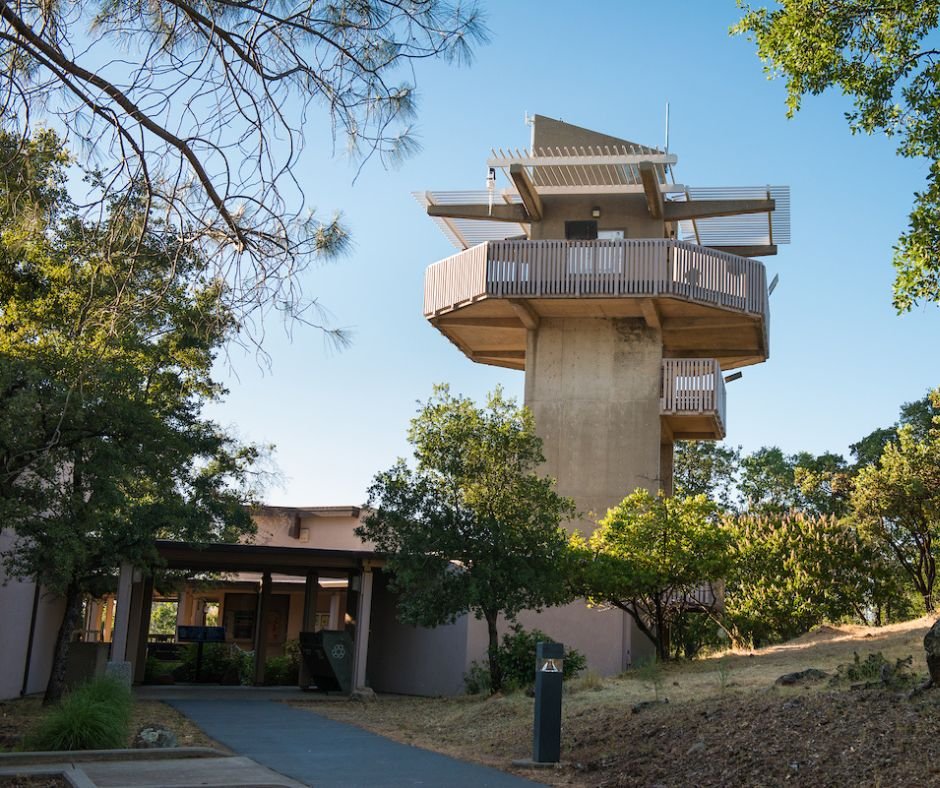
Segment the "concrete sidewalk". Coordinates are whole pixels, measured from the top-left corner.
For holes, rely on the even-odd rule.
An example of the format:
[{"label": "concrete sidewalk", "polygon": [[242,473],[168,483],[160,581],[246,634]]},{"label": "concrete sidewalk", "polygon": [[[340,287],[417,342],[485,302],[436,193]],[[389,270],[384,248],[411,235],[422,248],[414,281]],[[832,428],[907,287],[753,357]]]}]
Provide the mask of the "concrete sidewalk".
[{"label": "concrete sidewalk", "polygon": [[321,788],[440,786],[459,788],[530,788],[538,784],[491,768],[468,763],[415,747],[397,743],[353,726],[331,720],[311,712],[268,700],[238,700],[193,699],[167,701],[199,726],[207,735],[233,751],[303,783]]},{"label": "concrete sidewalk", "polygon": [[0,784],[11,777],[60,775],[77,788],[164,788],[202,786],[215,786],[255,788],[266,786],[281,788],[303,788],[303,784],[294,781],[243,756],[232,756],[207,748],[172,748],[164,750],[107,750],[39,753],[0,753]]}]

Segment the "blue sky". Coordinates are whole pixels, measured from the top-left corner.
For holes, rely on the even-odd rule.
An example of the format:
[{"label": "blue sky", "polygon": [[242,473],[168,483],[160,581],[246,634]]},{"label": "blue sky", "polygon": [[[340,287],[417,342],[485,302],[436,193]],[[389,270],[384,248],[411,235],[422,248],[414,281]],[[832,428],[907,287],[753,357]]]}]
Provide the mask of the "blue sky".
[{"label": "blue sky", "polygon": [[267,329],[270,370],[236,349],[220,373],[229,380],[230,396],[210,414],[250,441],[275,444],[283,485],[269,489],[267,501],[285,505],[362,504],[372,476],[409,452],[405,437],[408,422],[435,382],[448,382],[454,391],[481,400],[497,383],[521,400],[524,373],[473,364],[426,322],[421,312],[425,267],[455,251],[410,195],[421,189],[484,189],[489,148],[528,144],[524,114],[542,114],[648,145],[663,144],[665,102],[671,107],[670,151],[677,154],[676,181],[695,186],[789,184],[792,198],[792,244],[766,260],[769,277],[779,272],[780,284],[771,298],[771,358],[728,386],[728,441],[750,451],[773,444],[787,451],[847,451],[849,443],[896,419],[899,406],[936,385],[940,307],[929,304],[899,318],[891,308],[892,246],[905,226],[915,190],[922,188],[926,163],[896,158],[891,140],[851,135],[843,118],[849,102],[837,94],[807,99],[795,120],[786,120],[783,83],[766,81],[752,44],[727,34],[738,13],[732,0],[607,1],[578,4],[544,0],[487,3],[491,42],[477,50],[474,64],[460,69],[438,63],[418,63],[420,153],[393,171],[371,161],[353,185],[354,165],[334,157],[326,126],[311,122],[300,175],[311,204],[325,215],[340,209],[355,241],[349,256],[305,274],[304,288],[332,313],[334,325],[352,329],[353,345],[345,351],[330,350],[316,330],[296,327],[292,339],[274,322]]}]

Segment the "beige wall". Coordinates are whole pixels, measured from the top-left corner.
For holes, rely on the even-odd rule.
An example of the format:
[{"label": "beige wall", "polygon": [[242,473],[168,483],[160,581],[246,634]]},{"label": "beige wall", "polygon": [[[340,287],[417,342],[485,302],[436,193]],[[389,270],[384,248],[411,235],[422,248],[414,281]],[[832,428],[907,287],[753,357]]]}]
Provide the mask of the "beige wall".
[{"label": "beige wall", "polygon": [[624,230],[626,239],[652,239],[663,238],[666,231],[664,221],[650,218],[645,196],[633,194],[577,196],[547,196],[542,199],[543,220],[532,224],[531,240],[565,239],[565,221],[584,220],[593,220],[592,210],[599,207],[601,215],[596,219],[599,231],[610,230]]},{"label": "beige wall", "polygon": [[[26,665],[26,656],[35,588],[35,583],[10,580],[0,571],[0,700],[20,696]],[[48,681],[55,641],[64,611],[62,598],[41,593],[37,613],[34,640],[27,693],[44,692]],[[15,538],[10,531],[2,530],[0,534],[0,552],[9,549]]]},{"label": "beige wall", "polygon": [[257,513],[254,518],[258,529],[253,543],[258,545],[292,547],[314,547],[318,549],[353,550],[372,551],[371,543],[363,543],[354,533],[354,529],[360,524],[360,518],[341,514],[333,515],[309,514],[301,515],[300,530],[297,537],[291,536],[289,532],[294,523],[294,515],[286,513]]},{"label": "beige wall", "polygon": [[461,694],[464,688],[463,677],[468,665],[468,626],[475,622],[467,616],[462,616],[456,623],[431,629],[421,628],[401,623],[396,619],[395,596],[387,589],[387,579],[381,571],[375,571],[374,579],[367,673],[368,684],[374,691],[428,696]]}]

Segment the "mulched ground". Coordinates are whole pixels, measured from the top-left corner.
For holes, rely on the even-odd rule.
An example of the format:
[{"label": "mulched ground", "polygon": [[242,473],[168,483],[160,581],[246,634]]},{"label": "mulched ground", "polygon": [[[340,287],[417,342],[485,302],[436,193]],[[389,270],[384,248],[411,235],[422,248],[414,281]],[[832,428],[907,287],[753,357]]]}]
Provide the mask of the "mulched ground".
[{"label": "mulched ground", "polygon": [[15,776],[11,777],[0,777],[0,788],[70,788],[71,783],[64,778],[60,777],[34,776]]},{"label": "mulched ground", "polygon": [[888,689],[795,694],[772,692],[659,707],[635,715],[627,708],[621,715],[584,713],[581,719],[568,721],[566,757],[573,759],[570,766],[553,774],[555,782],[598,786],[698,786],[867,786],[928,786],[940,784],[940,692],[935,690],[911,701]]},{"label": "mulched ground", "polygon": [[[195,746],[220,747],[217,743],[208,737],[194,724],[170,706],[158,701],[135,700],[132,712],[132,718],[127,746],[131,746],[135,734],[141,727],[157,725],[167,727],[176,734],[180,746],[191,747]],[[41,699],[37,697],[27,698],[0,702],[0,751],[16,749],[25,734],[36,724],[43,712]]]}]

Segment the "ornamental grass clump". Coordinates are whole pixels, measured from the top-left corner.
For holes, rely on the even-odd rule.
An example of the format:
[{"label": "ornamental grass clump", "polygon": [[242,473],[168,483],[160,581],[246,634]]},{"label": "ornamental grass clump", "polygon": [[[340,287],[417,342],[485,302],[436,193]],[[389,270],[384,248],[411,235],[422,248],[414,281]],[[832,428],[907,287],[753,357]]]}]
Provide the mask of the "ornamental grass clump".
[{"label": "ornamental grass clump", "polygon": [[132,700],[129,688],[115,679],[99,678],[80,686],[67,695],[60,704],[47,713],[33,732],[24,739],[22,747],[26,750],[41,751],[51,751],[124,748],[128,742],[131,716]]}]

